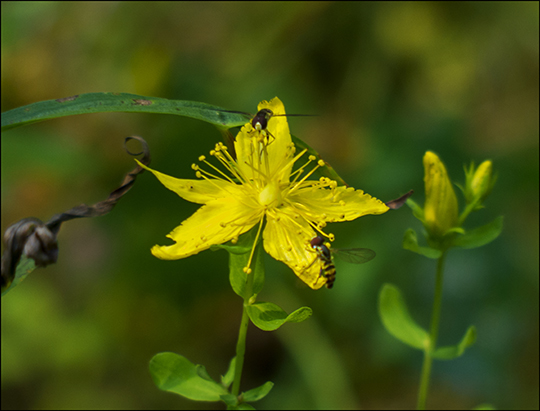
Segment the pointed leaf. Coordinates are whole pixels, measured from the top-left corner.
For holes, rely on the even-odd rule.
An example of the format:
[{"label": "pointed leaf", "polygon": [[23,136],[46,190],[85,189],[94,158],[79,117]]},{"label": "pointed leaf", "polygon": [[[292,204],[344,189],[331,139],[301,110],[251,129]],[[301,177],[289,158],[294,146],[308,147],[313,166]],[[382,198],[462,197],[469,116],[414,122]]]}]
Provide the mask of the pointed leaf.
[{"label": "pointed leaf", "polygon": [[408,229],[405,233],[402,246],[403,248],[414,252],[420,254],[429,258],[434,259],[440,258],[443,253],[439,250],[428,247],[422,247],[418,245],[417,234],[413,229]]},{"label": "pointed leaf", "polygon": [[410,198],[406,201],[407,206],[409,206],[413,212],[414,217],[421,221],[423,224],[424,220],[424,212],[423,208]]},{"label": "pointed leaf", "polygon": [[224,387],[228,388],[232,383],[234,379],[235,368],[236,364],[236,357],[233,357],[233,358],[230,362],[227,372],[221,378],[221,383]]},{"label": "pointed leaf", "polygon": [[220,128],[230,128],[244,125],[247,121],[245,115],[240,113],[231,113],[220,107],[193,101],[172,100],[161,98],[143,96],[126,93],[114,93],[102,92],[100,93],[89,93],[63,98],[38,102],[2,113],[2,131],[23,125],[60,117],[80,114],[110,112],[129,112],[134,113],[139,112],[180,115],[208,122]]},{"label": "pointed leaf", "polygon": [[[184,357],[180,355],[170,352],[164,352],[154,356],[150,362],[150,371],[155,384],[161,390],[175,393],[190,399],[200,401],[220,401],[220,396],[229,394],[227,390],[219,384],[211,380],[207,379],[208,374],[203,371],[204,367],[197,366]],[[206,377],[201,377],[200,372]]]},{"label": "pointed leaf", "polygon": [[274,387],[274,383],[269,381],[264,384],[256,388],[250,390],[242,394],[242,397],[245,402],[254,402],[259,400],[265,397],[270,391]]},{"label": "pointed leaf", "polygon": [[469,327],[461,341],[455,346],[449,346],[441,347],[437,349],[432,353],[432,357],[441,360],[450,360],[456,358],[460,356],[464,353],[465,349],[472,345],[476,340],[476,328],[473,326]]},{"label": "pointed leaf", "polygon": [[[261,244],[260,240],[254,252],[251,264],[252,274],[247,274],[242,270],[247,266],[252,248],[247,253],[241,254],[230,253],[229,257],[230,281],[232,287],[235,293],[241,297],[244,298],[247,275],[254,275],[252,294],[257,294],[263,289],[265,277],[263,257],[264,259],[262,243]],[[249,232],[243,235],[251,234]],[[258,227],[254,227],[255,231]],[[251,298],[251,295],[246,297]]]},{"label": "pointed leaf", "polygon": [[29,274],[36,268],[34,260],[26,257],[25,255],[22,255],[16,268],[15,275],[13,281],[4,288],[3,288],[1,293],[2,297],[8,292],[14,288],[24,280],[28,274]]},{"label": "pointed leaf", "polygon": [[479,247],[488,244],[497,238],[502,231],[503,225],[503,216],[500,216],[491,222],[485,225],[475,229],[467,231],[464,235],[456,237],[453,243],[456,246],[469,249]]},{"label": "pointed leaf", "polygon": [[380,291],[379,300],[379,313],[382,321],[388,332],[401,341],[410,346],[423,350],[429,347],[429,343],[430,339],[428,334],[425,330],[415,323],[409,313],[404,300],[399,289],[391,284],[385,284]]},{"label": "pointed leaf", "polygon": [[248,315],[253,323],[259,328],[265,331],[272,331],[277,329],[285,323],[288,322],[301,322],[308,318],[312,315],[312,310],[308,307],[301,307],[289,315],[276,304],[265,302],[256,302],[258,303],[251,304],[246,307]]}]

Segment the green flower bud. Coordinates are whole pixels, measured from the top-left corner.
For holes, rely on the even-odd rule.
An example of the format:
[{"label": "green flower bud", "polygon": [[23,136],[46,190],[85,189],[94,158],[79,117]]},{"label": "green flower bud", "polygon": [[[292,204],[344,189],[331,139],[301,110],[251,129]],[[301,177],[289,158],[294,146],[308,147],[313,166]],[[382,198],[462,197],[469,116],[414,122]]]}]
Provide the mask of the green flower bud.
[{"label": "green flower bud", "polygon": [[436,154],[428,151],[425,155],[423,160],[425,172],[424,180],[425,182],[425,193],[426,197],[424,209],[424,225],[431,238],[435,240],[442,240],[447,231],[458,226],[458,205],[456,196],[451,182],[448,176],[444,165]]}]

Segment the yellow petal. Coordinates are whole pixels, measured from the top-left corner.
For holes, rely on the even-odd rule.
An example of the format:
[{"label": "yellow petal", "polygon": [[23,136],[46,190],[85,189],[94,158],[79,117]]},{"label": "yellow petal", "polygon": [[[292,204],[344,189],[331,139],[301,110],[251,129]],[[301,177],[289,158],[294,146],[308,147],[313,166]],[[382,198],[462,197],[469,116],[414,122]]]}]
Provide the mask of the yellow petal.
[{"label": "yellow petal", "polygon": [[376,215],[384,213],[390,209],[380,200],[365,193],[361,190],[356,190],[351,187],[338,186],[333,190],[329,189],[309,187],[305,187],[300,189],[288,197],[292,202],[297,204],[312,221],[339,222],[350,221],[362,216],[371,214]]},{"label": "yellow petal", "polygon": [[262,216],[259,210],[246,207],[245,203],[232,198],[225,198],[212,201],[198,209],[195,213],[166,236],[174,240],[177,244],[166,246],[154,246],[151,251],[158,258],[169,260],[180,259],[200,252],[207,249],[212,245],[224,243],[246,232],[259,222]]},{"label": "yellow petal", "polygon": [[293,211],[286,208],[283,208],[267,214],[267,222],[263,233],[264,247],[267,253],[277,260],[283,262],[288,265],[303,282],[313,289],[320,289],[326,282],[326,278],[320,275],[320,264],[316,253],[310,250],[309,242],[314,235],[314,232],[310,225],[303,219],[295,219]]},{"label": "yellow petal", "polygon": [[169,176],[148,167],[136,160],[140,166],[154,174],[165,187],[174,192],[184,199],[193,203],[204,204],[210,201],[229,196],[237,196],[240,188],[236,185],[227,181],[214,179],[212,180],[203,180],[181,179]]},{"label": "yellow petal", "polygon": [[[292,168],[292,164],[288,164],[294,153],[290,132],[286,116],[281,115],[286,113],[283,103],[276,97],[269,102],[263,100],[258,106],[258,110],[266,109],[270,109],[274,114],[268,122],[267,129],[273,137],[269,137],[269,143],[266,148],[268,157],[266,159],[261,151],[262,146],[254,143],[254,137],[256,137],[256,132],[250,123],[246,124],[237,135],[235,143],[235,150],[237,154],[237,159],[238,165],[242,171],[247,176],[253,176],[253,170],[247,164],[254,164],[257,160],[257,155],[262,159],[268,163],[269,178],[275,179],[281,182],[288,182],[290,173]],[[266,166],[260,166],[261,170],[266,173]],[[256,175],[252,178],[257,178],[260,176]]]}]

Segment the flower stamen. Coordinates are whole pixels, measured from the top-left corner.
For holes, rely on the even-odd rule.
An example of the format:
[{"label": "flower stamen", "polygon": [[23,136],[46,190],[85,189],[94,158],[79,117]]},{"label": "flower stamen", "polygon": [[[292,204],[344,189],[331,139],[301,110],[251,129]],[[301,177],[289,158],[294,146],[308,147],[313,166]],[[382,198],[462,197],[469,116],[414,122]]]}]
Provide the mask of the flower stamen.
[{"label": "flower stamen", "polygon": [[256,237],[254,241],[253,245],[248,262],[246,267],[243,268],[243,270],[246,274],[250,274],[252,271],[250,267],[253,257],[255,249],[257,245],[263,224],[264,219],[262,217],[260,220],[259,226]]}]

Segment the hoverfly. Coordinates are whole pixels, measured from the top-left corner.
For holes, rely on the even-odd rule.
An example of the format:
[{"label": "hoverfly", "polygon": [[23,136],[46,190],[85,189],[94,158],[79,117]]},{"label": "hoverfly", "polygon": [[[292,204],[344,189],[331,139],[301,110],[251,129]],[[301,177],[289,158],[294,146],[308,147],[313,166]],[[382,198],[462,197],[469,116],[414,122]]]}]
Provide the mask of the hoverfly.
[{"label": "hoverfly", "polygon": [[325,284],[328,289],[332,289],[336,275],[336,270],[333,261],[333,255],[336,255],[344,261],[355,264],[363,264],[373,259],[376,255],[375,251],[365,248],[336,249],[327,247],[324,242],[324,238],[320,236],[316,236],[310,241],[310,245],[317,255],[312,264],[320,260],[320,269],[319,276],[326,279],[326,283]]},{"label": "hoverfly", "polygon": [[239,111],[233,111],[223,110],[221,111],[232,113],[243,114],[247,116],[252,117],[250,121],[253,128],[253,132],[258,133],[263,139],[269,136],[275,139],[275,137],[267,130],[268,123],[272,117],[284,116],[288,117],[295,116],[315,116],[310,114],[274,114],[272,110],[268,109],[260,109],[253,117],[250,113]]}]

